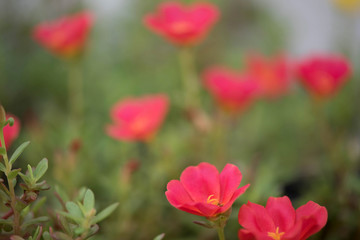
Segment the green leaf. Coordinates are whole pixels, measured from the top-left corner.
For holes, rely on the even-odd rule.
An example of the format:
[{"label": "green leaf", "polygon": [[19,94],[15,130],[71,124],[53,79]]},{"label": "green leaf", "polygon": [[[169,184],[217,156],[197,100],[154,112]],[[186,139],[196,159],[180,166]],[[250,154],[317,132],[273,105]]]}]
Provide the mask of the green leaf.
[{"label": "green leaf", "polygon": [[66,203],[66,208],[70,215],[71,214],[73,216],[77,217],[82,218],[84,217],[81,210],[79,206],[73,202],[72,203],[71,201]]},{"label": "green leaf", "polygon": [[0,224],[12,226],[13,224],[13,220],[11,219],[1,219],[0,217]]},{"label": "green leaf", "polygon": [[48,168],[48,160],[45,158],[41,160],[38,164],[34,172],[34,177],[37,182],[46,172]]},{"label": "green leaf", "polygon": [[93,209],[95,205],[95,201],[94,194],[90,189],[88,189],[85,194],[84,198],[83,203],[86,213],[88,213]]},{"label": "green leaf", "polygon": [[101,221],[107,217],[118,207],[119,203],[115,203],[111,205],[106,208],[98,214],[92,219],[91,224],[95,224]]},{"label": "green leaf", "polygon": [[26,175],[20,172],[18,173],[19,175],[22,179],[27,185],[31,184],[31,180],[30,180],[29,176]]},{"label": "green leaf", "polygon": [[46,240],[51,240],[52,239],[49,233],[50,232],[45,231],[42,235],[43,239]]},{"label": "green leaf", "polygon": [[31,166],[31,165],[28,164],[27,166],[28,170],[28,173],[30,177],[30,181],[33,181],[34,179],[33,170]]},{"label": "green leaf", "polygon": [[5,155],[6,153],[6,149],[4,147],[0,147],[0,155]]},{"label": "green leaf", "polygon": [[70,213],[62,211],[57,211],[59,214],[73,221],[78,224],[81,224],[82,223],[84,219],[70,214]]},{"label": "green leaf", "polygon": [[15,151],[11,157],[9,163],[12,164],[13,164],[25,149],[30,143],[29,141],[22,143]]},{"label": "green leaf", "polygon": [[1,162],[0,165],[0,171],[4,172],[5,173],[6,172],[6,168]]},{"label": "green leaf", "polygon": [[19,169],[15,169],[9,172],[10,173],[6,176],[10,179],[12,179],[16,178],[16,177],[21,170],[20,167]]},{"label": "green leaf", "polygon": [[63,202],[68,202],[69,200],[69,198],[66,192],[61,188],[57,185],[55,185],[55,192],[59,195]]},{"label": "green leaf", "polygon": [[45,222],[49,220],[49,218],[45,216],[40,217],[34,218],[26,221],[25,220],[21,227],[22,229],[26,229],[28,227],[32,225],[38,224],[42,222]]},{"label": "green leaf", "polygon": [[44,205],[47,199],[46,197],[43,197],[39,199],[34,203],[33,203],[31,211],[35,213]]},{"label": "green leaf", "polygon": [[162,240],[164,238],[165,234],[166,233],[163,233],[159,235],[154,238],[154,240]]},{"label": "green leaf", "polygon": [[[1,104],[0,105],[0,123],[3,124],[6,120],[6,114],[5,110]],[[1,128],[4,126],[0,126]]]}]

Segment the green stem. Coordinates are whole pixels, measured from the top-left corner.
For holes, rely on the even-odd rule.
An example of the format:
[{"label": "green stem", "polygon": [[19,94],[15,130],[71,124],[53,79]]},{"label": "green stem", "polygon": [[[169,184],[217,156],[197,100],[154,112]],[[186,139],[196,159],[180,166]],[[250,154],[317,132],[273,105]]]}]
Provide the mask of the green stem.
[{"label": "green stem", "polygon": [[79,63],[74,61],[69,63],[69,76],[68,80],[69,102],[69,107],[71,116],[76,123],[78,128],[81,124],[83,116],[83,81]]},{"label": "green stem", "polygon": [[185,106],[187,108],[196,108],[199,104],[199,87],[198,78],[196,72],[194,58],[190,48],[185,47],[180,49],[179,54],[179,59],[182,75],[183,86]]},{"label": "green stem", "polygon": [[2,145],[5,150],[5,154],[3,156],[4,161],[6,169],[5,175],[7,176],[8,186],[9,184],[9,190],[10,194],[11,204],[10,204],[14,214],[14,221],[13,219],[14,225],[13,223],[14,229],[14,233],[15,235],[19,235],[20,233],[20,215],[18,211],[16,209],[16,198],[14,186],[12,179],[8,179],[10,178],[8,176],[11,171],[12,167],[8,159],[4,137],[3,127],[2,126],[0,131],[0,135],[1,147]]},{"label": "green stem", "polygon": [[219,227],[218,229],[217,227],[218,237],[219,235],[219,240],[225,240],[224,228]]}]

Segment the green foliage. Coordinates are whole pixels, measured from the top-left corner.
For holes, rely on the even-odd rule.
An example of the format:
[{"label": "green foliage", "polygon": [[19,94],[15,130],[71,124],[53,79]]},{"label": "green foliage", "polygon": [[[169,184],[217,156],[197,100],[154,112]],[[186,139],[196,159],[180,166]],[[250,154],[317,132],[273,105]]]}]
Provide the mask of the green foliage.
[{"label": "green foliage", "polygon": [[17,159],[22,153],[25,149],[30,143],[28,140],[27,142],[25,142],[18,147],[15,151],[11,157],[9,161],[10,164],[14,164],[14,163]]}]

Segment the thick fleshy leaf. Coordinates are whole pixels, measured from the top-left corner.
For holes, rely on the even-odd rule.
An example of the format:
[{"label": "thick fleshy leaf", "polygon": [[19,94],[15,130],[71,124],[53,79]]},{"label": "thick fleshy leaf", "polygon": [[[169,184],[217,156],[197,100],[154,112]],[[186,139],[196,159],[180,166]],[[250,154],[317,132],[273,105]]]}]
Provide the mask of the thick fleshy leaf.
[{"label": "thick fleshy leaf", "polygon": [[227,164],[222,171],[220,175],[220,203],[226,204],[231,198],[236,190],[239,186],[242,178],[242,175],[238,167],[232,164]]},{"label": "thick fleshy leaf", "polygon": [[266,209],[273,220],[276,227],[279,227],[279,231],[281,232],[285,232],[291,228],[295,223],[295,209],[294,209],[290,200],[287,196],[283,196],[285,197],[273,198],[275,197],[270,197],[267,202]]},{"label": "thick fleshy leaf", "polygon": [[23,143],[15,150],[15,151],[11,157],[9,162],[11,163],[9,164],[13,164],[25,149],[30,143],[30,141],[28,141]]},{"label": "thick fleshy leaf", "polygon": [[88,189],[85,194],[84,197],[83,203],[84,207],[84,211],[85,209],[86,213],[89,213],[93,208],[94,210],[95,204],[95,200],[94,193],[89,189]]},{"label": "thick fleshy leaf", "polygon": [[116,203],[112,204],[103,210],[98,214],[95,216],[91,222],[91,224],[95,224],[101,221],[106,218],[118,207],[119,203]]},{"label": "thick fleshy leaf", "polygon": [[248,203],[243,205],[240,209],[238,216],[238,220],[240,224],[241,225],[248,230],[254,234],[264,232],[274,232],[275,230],[275,226],[273,221],[264,207],[260,205],[249,202]]},{"label": "thick fleshy leaf", "polygon": [[181,175],[180,181],[192,199],[196,202],[201,202],[206,203],[210,196],[214,199],[219,199],[220,189],[219,179],[219,175],[218,171],[215,166],[208,163],[203,162],[196,166],[191,166],[185,169]]}]

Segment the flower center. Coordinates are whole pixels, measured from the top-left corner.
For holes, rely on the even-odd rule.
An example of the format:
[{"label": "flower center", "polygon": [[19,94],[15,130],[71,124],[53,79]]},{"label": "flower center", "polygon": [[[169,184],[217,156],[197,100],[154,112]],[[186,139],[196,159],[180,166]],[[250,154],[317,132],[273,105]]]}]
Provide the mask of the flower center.
[{"label": "flower center", "polygon": [[277,227],[276,230],[276,232],[268,232],[268,236],[275,240],[281,240],[282,235],[283,235],[286,233],[284,232],[279,233],[279,227]]},{"label": "flower center", "polygon": [[191,26],[188,22],[184,21],[180,21],[172,23],[170,27],[173,32],[177,34],[184,34],[188,32],[191,28]]},{"label": "flower center", "polygon": [[221,207],[224,205],[220,203],[218,199],[214,198],[214,195],[210,195],[207,200],[208,205],[209,204],[216,205]]},{"label": "flower center", "polygon": [[144,131],[147,128],[148,124],[148,120],[143,117],[139,117],[135,119],[133,123],[131,123],[131,127],[132,131],[136,132],[137,133]]}]

